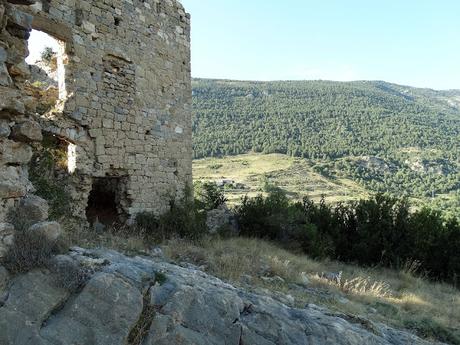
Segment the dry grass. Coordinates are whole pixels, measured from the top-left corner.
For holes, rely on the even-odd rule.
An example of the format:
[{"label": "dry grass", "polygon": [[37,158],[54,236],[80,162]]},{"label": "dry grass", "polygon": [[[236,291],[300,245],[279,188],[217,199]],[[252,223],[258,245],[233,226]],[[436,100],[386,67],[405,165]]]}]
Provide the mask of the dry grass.
[{"label": "dry grass", "polygon": [[77,246],[85,248],[104,248],[113,249],[124,253],[127,255],[133,255],[146,254],[153,244],[146,242],[144,234],[139,230],[134,230],[126,226],[116,226],[110,227],[101,232],[97,232],[92,230],[88,230],[74,224],[65,224],[64,227],[67,231],[65,232],[67,236],[66,240],[70,246]]},{"label": "dry grass", "polygon": [[[362,316],[374,321],[381,322],[400,328],[409,328],[428,338],[432,338],[454,344],[460,344],[460,291],[447,284],[431,282],[415,276],[411,270],[396,271],[382,268],[363,268],[336,262],[312,260],[303,255],[295,255],[267,242],[254,239],[237,238],[225,239],[207,239],[195,244],[181,240],[172,240],[165,244],[163,248],[167,256],[179,262],[184,261],[196,264],[210,273],[234,284],[257,290],[264,289],[291,295],[294,299],[294,305],[302,307],[307,303],[323,304],[335,311]],[[343,271],[341,284],[321,277],[321,272],[338,272]],[[262,279],[262,277],[279,277],[283,279]]]},{"label": "dry grass", "polygon": [[[338,312],[355,315],[403,329],[410,329],[422,336],[453,344],[460,344],[460,291],[447,284],[430,282],[413,274],[418,268],[416,263],[408,263],[405,269],[398,271],[382,268],[366,268],[330,261],[315,261],[304,255],[296,255],[268,242],[259,239],[233,238],[224,239],[208,237],[198,242],[174,239],[162,244],[162,248],[166,256],[179,263],[184,262],[195,264],[207,272],[233,284],[258,292],[290,295],[291,304],[298,307],[303,307],[308,303],[322,305]],[[145,242],[142,235],[120,228],[101,234],[84,231],[73,231],[69,244],[92,248],[101,247],[115,249],[130,255],[148,255],[149,251],[155,244]],[[322,272],[338,272],[343,271],[341,283],[320,277]]]},{"label": "dry grass", "polygon": [[46,235],[30,231],[17,231],[12,245],[8,249],[4,257],[0,262],[0,264],[4,266],[13,274],[27,272],[35,268],[46,267],[53,256],[65,251],[67,247],[65,243],[59,239],[54,241],[50,240]]}]

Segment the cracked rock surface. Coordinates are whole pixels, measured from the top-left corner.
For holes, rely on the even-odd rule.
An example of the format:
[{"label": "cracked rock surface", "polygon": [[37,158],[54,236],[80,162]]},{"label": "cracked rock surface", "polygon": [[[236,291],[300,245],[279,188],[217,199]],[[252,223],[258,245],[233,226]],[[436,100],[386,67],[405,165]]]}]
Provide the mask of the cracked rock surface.
[{"label": "cracked rock surface", "polygon": [[4,291],[4,303],[0,304],[0,345],[50,345],[129,344],[240,345],[357,344],[433,344],[411,334],[355,317],[339,314],[311,304],[303,309],[292,308],[268,296],[251,293],[228,284],[199,270],[181,267],[156,259],[144,257],[128,257],[114,251],[73,248],[65,258],[93,273],[82,287],[72,293],[57,286],[55,277],[46,270],[38,270],[14,277],[4,274],[0,275],[0,290]]}]

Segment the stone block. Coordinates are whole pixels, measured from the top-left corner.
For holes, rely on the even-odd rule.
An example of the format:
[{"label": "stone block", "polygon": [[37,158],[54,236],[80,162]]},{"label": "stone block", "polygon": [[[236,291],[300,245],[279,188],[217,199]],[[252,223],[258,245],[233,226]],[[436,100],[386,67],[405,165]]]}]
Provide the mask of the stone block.
[{"label": "stone block", "polygon": [[18,181],[12,180],[1,180],[0,183],[0,199],[12,199],[19,198],[23,197],[26,193],[26,187],[20,184],[18,184]]},{"label": "stone block", "polygon": [[27,164],[32,157],[32,151],[31,147],[26,144],[9,140],[0,141],[0,156],[2,163],[7,164]]},{"label": "stone block", "polygon": [[21,215],[27,216],[29,221],[32,223],[45,221],[48,217],[49,207],[47,201],[37,196],[33,195],[29,195],[24,198],[21,201],[18,209]]},{"label": "stone block", "polygon": [[15,65],[12,65],[9,69],[8,71],[11,77],[15,78],[20,77],[25,79],[30,77],[31,73],[28,65],[23,61]]},{"label": "stone block", "polygon": [[6,14],[8,18],[8,21],[7,25],[9,26],[13,25],[21,29],[29,31],[32,29],[32,23],[33,19],[32,15],[25,13],[14,7],[9,7]]},{"label": "stone block", "polygon": [[21,94],[18,90],[0,86],[0,118],[11,118],[16,115],[25,113],[25,109],[24,105],[21,100]]},{"label": "stone block", "polygon": [[2,62],[0,62],[0,86],[9,86],[12,84],[12,80],[6,67],[4,63]]},{"label": "stone block", "polygon": [[10,127],[8,121],[2,120],[0,120],[0,139],[8,138],[11,132]]},{"label": "stone block", "polygon": [[35,141],[40,142],[43,138],[40,125],[36,122],[32,120],[27,120],[27,121],[20,123],[13,127],[12,135],[13,139],[18,141],[31,142]]}]

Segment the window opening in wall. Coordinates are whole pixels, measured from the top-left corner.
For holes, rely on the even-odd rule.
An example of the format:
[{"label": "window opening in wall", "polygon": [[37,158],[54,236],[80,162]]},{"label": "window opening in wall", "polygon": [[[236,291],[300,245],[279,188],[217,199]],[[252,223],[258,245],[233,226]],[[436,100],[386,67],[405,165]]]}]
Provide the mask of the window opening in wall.
[{"label": "window opening in wall", "polygon": [[36,30],[32,30],[30,37],[28,41],[29,55],[26,60],[30,71],[30,76],[26,82],[26,91],[37,100],[37,113],[43,114],[55,108],[60,100],[64,100],[67,96],[65,81],[65,67],[67,63],[67,56],[65,52],[65,42],[58,39],[44,32]]},{"label": "window opening in wall", "polygon": [[102,227],[110,226],[122,223],[127,219],[124,209],[124,205],[127,201],[125,195],[126,180],[122,177],[102,177],[100,178],[94,178],[93,182],[92,189],[89,195],[86,211],[87,220],[92,226],[98,229]]},{"label": "window opening in wall", "polygon": [[76,169],[77,146],[76,145],[61,138],[51,133],[44,132],[41,148],[35,154],[35,164],[49,166],[50,174],[59,175],[66,175],[74,173]]}]

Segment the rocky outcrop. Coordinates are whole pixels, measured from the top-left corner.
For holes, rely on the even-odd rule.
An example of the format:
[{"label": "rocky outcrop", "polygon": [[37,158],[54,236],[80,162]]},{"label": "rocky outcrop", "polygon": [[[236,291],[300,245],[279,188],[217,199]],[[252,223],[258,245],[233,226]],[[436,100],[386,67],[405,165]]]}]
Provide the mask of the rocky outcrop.
[{"label": "rocky outcrop", "polygon": [[213,234],[222,231],[226,231],[234,234],[238,233],[238,224],[237,219],[234,213],[224,204],[221,204],[218,208],[208,211],[206,216],[206,225],[208,229],[209,233]]},{"label": "rocky outcrop", "polygon": [[180,267],[157,259],[142,257],[129,258],[113,251],[73,248],[68,255],[58,257],[60,263],[80,267],[91,273],[85,284],[72,293],[57,285],[57,277],[44,270],[39,270],[11,278],[0,266],[0,296],[7,295],[0,307],[0,344],[82,345],[93,344],[153,344],[157,345],[184,344],[208,345],[219,344],[249,345],[300,344],[405,344],[422,345],[430,343],[406,332],[397,330],[354,316],[335,313],[315,305],[308,305],[303,308],[294,308],[268,296],[251,293],[228,284],[197,269]]}]

